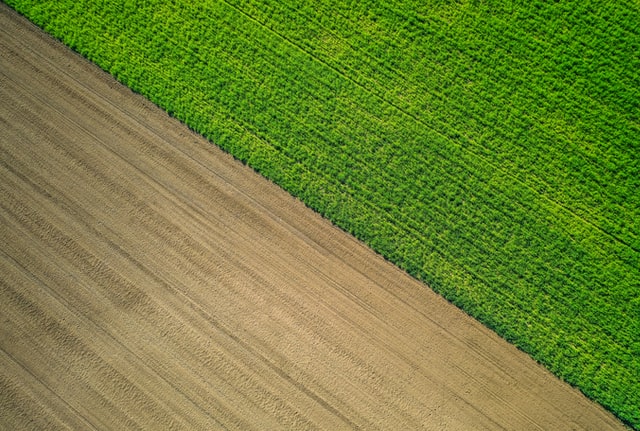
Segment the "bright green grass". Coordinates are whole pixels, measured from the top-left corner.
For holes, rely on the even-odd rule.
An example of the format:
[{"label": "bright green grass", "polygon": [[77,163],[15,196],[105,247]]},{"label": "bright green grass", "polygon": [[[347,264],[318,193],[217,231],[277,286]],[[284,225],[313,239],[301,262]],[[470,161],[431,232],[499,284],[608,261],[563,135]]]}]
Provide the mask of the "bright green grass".
[{"label": "bright green grass", "polygon": [[500,2],[381,1],[351,2],[346,0],[172,1],[5,0],[9,4],[124,82],[274,181],[495,330],[634,427],[640,430],[640,6],[632,1]]}]

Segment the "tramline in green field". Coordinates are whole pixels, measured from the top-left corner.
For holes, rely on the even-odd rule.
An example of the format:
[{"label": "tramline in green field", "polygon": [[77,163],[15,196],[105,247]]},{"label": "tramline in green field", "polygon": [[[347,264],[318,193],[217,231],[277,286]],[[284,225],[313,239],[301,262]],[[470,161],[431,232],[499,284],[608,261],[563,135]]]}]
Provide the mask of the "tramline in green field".
[{"label": "tramline in green field", "polygon": [[387,2],[281,1],[214,2],[174,1],[117,2],[8,0],[8,4],[148,98],[275,182],[473,315],[637,429],[640,425],[640,143],[640,6],[631,2],[493,3]]}]

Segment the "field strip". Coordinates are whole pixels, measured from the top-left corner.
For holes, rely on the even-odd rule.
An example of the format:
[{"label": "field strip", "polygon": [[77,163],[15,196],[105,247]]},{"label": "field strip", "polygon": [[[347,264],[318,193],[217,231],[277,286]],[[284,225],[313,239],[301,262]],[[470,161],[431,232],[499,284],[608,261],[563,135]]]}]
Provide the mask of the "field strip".
[{"label": "field strip", "polygon": [[[330,34],[332,38],[338,39],[343,43],[349,46],[351,50],[357,51],[358,55],[362,55],[368,59],[374,59],[373,63],[378,63],[380,67],[391,72],[391,75],[397,75],[401,78],[395,82],[411,81],[411,79],[400,69],[382,63],[380,58],[367,52],[360,47],[360,50],[346,38],[341,36],[335,31],[328,28],[327,25],[320,22],[313,22],[313,17],[300,11],[296,10],[294,16],[304,16],[307,21],[312,22],[317,28],[321,29],[323,34]],[[304,40],[306,43],[311,43],[310,47],[303,47],[300,41],[291,40],[290,35],[287,35],[277,29],[271,27],[277,27],[277,20],[269,20],[269,13],[264,10],[259,10],[260,6],[256,6],[251,12],[260,12],[264,13],[259,18],[254,16],[254,20],[267,28],[274,34],[286,40],[292,45],[321,62],[324,63],[331,60],[330,55],[323,60],[316,55],[309,51],[314,49],[313,40]],[[543,190],[538,190],[537,195],[543,195],[549,200],[563,207],[567,213],[577,216],[579,220],[585,221],[591,225],[600,225],[604,220],[596,220],[598,215],[590,213],[589,208],[580,208],[581,215],[574,209],[572,209],[569,205],[560,203],[558,199],[548,196]],[[545,176],[530,171],[527,175],[528,178],[535,178],[539,183],[544,184],[547,189],[550,185],[544,177]],[[353,82],[360,78],[367,80],[366,75],[359,74],[353,69],[351,64],[346,64],[338,62],[334,68],[335,69],[343,67],[359,76]],[[457,134],[464,136],[468,143],[472,143],[479,148],[479,143],[473,138],[465,135],[458,130],[452,129]],[[591,94],[582,94],[591,103],[598,103],[603,109],[605,106],[602,100],[595,100]],[[443,95],[436,90],[432,89],[424,90],[434,95],[437,94],[441,102],[444,103]],[[426,126],[427,121],[418,114],[414,112],[411,118],[416,117],[415,119]],[[331,6],[321,12],[317,11],[316,15],[330,15]],[[528,118],[539,122],[543,118],[529,117],[530,113],[525,114],[521,114],[524,118]],[[622,243],[634,250],[637,249],[633,245],[626,243],[628,242],[618,236]],[[499,163],[491,162],[482,158],[485,162],[494,167],[500,167]],[[548,49],[549,41],[540,40],[536,40],[536,43],[545,43]],[[328,55],[321,47],[315,46],[321,54]],[[265,6],[265,9],[274,14],[273,6],[269,7]],[[358,22],[350,21],[353,28],[358,28]],[[381,96],[381,100],[386,101],[394,105],[387,97]],[[406,109],[406,113],[410,115],[411,107],[410,104]],[[605,234],[611,235],[610,231],[601,227]],[[506,101],[508,107],[515,108],[509,101]],[[591,158],[588,163],[598,162],[598,160]],[[538,187],[531,185],[529,187],[532,191]],[[338,12],[341,19],[349,19],[345,16],[343,16]],[[366,85],[362,84],[359,86],[366,91]],[[384,93],[384,91],[380,92],[380,88],[376,91],[370,89],[370,91]],[[250,12],[244,14],[252,18],[252,16]],[[468,31],[473,32],[478,30],[469,28]],[[501,168],[501,172],[506,172],[508,169]],[[279,7],[287,8],[287,5],[279,5]],[[514,145],[520,145],[520,142],[513,142]],[[624,111],[620,111],[619,114],[626,115]],[[597,217],[589,217],[586,215],[594,215]],[[413,84],[418,84],[418,81],[413,81]],[[489,150],[483,146],[484,151]],[[481,17],[476,14],[476,19]],[[365,64],[370,63],[366,59]],[[490,18],[496,19],[495,15]],[[429,19],[433,17],[422,17]],[[467,14],[471,10],[466,10]],[[477,155],[473,151],[471,154]],[[501,103],[505,103],[504,99]],[[235,6],[239,9],[241,7]],[[560,79],[561,77],[555,77]],[[478,115],[476,112],[474,115]]]},{"label": "field strip", "polygon": [[[362,84],[354,79],[348,76],[335,66],[328,63],[316,55],[310,52],[289,38],[266,25],[262,22],[248,14],[234,4],[225,1],[224,3],[252,21],[284,40],[289,44],[325,66],[367,93],[387,104],[448,142],[457,148],[472,155],[494,170],[501,173],[515,183],[519,184],[542,198],[550,204],[586,224],[596,229],[613,240],[636,252],[640,252],[640,250],[618,236],[608,231],[598,224],[577,213],[567,206],[553,199],[536,188],[525,182],[509,171],[502,168],[501,166],[490,161],[484,156],[478,152],[451,139],[443,133],[415,115],[392,101],[372,91]],[[467,140],[477,146],[479,145],[466,136]],[[540,182],[545,183],[545,179],[535,176]]]},{"label": "field strip", "polygon": [[0,312],[0,379],[0,424],[19,429],[95,427],[101,429],[398,429],[625,429],[612,415],[551,375],[531,359],[260,176],[50,38],[0,4],[0,28],[19,31],[0,31],[0,216],[0,292],[3,306]]}]

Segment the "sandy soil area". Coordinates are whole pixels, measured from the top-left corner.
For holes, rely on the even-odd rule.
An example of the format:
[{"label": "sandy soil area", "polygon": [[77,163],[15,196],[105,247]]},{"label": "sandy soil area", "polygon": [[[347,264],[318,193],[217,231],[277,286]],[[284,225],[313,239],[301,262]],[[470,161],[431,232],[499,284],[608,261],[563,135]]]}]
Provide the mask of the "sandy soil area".
[{"label": "sandy soil area", "polygon": [[552,375],[521,352],[276,187],[52,39],[0,3],[0,429],[328,429],[419,429],[604,430],[625,429],[613,416]]}]

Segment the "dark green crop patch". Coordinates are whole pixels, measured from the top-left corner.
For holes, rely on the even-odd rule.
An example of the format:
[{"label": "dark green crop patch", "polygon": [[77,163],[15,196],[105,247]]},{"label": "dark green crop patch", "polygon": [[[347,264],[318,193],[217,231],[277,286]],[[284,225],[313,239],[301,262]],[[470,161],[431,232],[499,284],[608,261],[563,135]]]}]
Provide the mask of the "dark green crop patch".
[{"label": "dark green crop patch", "polygon": [[636,429],[640,429],[640,58],[640,7],[633,1],[502,2],[368,1],[325,0],[173,1],[5,0],[8,4],[131,87],[273,181],[492,328]]}]

